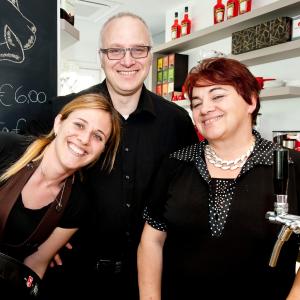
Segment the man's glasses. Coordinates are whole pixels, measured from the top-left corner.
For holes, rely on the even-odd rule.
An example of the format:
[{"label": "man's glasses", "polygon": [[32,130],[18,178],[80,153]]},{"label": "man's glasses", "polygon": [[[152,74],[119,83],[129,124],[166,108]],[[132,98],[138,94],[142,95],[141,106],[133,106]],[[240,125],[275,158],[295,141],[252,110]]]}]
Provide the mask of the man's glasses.
[{"label": "man's glasses", "polygon": [[135,46],[137,47],[127,48],[107,48],[105,49],[101,48],[100,51],[101,52],[106,54],[109,60],[119,60],[125,57],[127,51],[129,51],[132,58],[138,59],[141,58],[146,58],[151,48],[151,46]]}]

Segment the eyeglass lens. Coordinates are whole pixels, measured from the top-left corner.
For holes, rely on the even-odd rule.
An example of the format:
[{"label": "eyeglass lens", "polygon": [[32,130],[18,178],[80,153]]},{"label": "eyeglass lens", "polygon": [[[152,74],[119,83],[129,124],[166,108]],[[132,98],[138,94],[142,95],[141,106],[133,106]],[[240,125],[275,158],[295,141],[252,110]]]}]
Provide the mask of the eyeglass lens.
[{"label": "eyeglass lens", "polygon": [[140,46],[142,47],[124,48],[108,48],[107,51],[107,55],[109,59],[121,59],[125,56],[127,51],[129,51],[132,58],[143,58],[147,57],[149,51],[149,47],[145,46]]}]

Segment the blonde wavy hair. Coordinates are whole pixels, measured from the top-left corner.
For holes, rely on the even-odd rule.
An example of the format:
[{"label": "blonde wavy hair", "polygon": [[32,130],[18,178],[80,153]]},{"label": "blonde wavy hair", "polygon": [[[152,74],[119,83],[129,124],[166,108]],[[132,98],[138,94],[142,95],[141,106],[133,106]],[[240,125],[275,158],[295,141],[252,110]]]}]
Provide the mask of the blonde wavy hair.
[{"label": "blonde wavy hair", "polygon": [[[81,109],[99,109],[107,112],[110,114],[111,118],[112,127],[110,136],[106,144],[105,150],[103,154],[104,158],[100,169],[111,171],[113,167],[120,141],[120,137],[121,127],[118,113],[106,97],[100,94],[86,94],[77,97],[64,106],[59,113],[61,116],[61,120],[67,119],[70,114],[76,110]],[[23,155],[0,176],[0,182],[7,180],[14,175],[31,161],[39,161],[43,156],[46,148],[55,138],[54,128],[48,134],[39,138],[30,144]],[[88,166],[94,165],[95,161]]]}]

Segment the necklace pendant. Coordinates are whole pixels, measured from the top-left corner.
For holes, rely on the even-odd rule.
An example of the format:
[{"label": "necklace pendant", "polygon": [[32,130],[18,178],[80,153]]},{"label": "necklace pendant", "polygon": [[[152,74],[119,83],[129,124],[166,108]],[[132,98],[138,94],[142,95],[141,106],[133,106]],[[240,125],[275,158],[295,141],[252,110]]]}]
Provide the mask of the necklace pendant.
[{"label": "necklace pendant", "polygon": [[60,203],[58,203],[55,208],[57,212],[60,212],[62,209],[62,204]]}]

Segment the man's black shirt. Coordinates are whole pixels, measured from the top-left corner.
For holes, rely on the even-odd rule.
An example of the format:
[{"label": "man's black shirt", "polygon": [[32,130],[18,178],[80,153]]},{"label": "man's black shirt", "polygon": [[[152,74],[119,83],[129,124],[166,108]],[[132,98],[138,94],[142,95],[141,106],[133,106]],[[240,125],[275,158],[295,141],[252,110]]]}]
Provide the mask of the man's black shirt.
[{"label": "man's black shirt", "polygon": [[[184,109],[156,95],[143,87],[137,109],[125,120],[121,115],[122,131],[121,143],[112,172],[108,174],[100,169],[101,160],[87,171],[86,186],[93,206],[92,215],[88,229],[84,234],[85,239],[90,232],[90,240],[89,244],[93,244],[92,249],[96,257],[120,258],[126,254],[128,243],[137,246],[144,223],[142,217],[146,197],[151,185],[151,181],[163,157],[168,154],[186,145],[192,144],[198,141],[191,119]],[[105,81],[79,93],[60,97],[53,101],[53,116],[57,114],[61,107],[79,95],[90,93],[102,93],[110,99]]]},{"label": "man's black shirt", "polygon": [[[86,293],[86,286],[93,287],[99,287],[103,299],[115,299],[111,293],[119,289],[122,295],[124,286],[132,295],[125,296],[135,300],[137,282],[136,275],[136,253],[144,223],[142,217],[147,195],[151,187],[151,182],[164,156],[184,146],[199,142],[191,119],[184,109],[156,95],[143,87],[137,108],[126,120],[121,115],[122,133],[121,142],[113,170],[109,174],[101,170],[101,159],[92,167],[85,172],[85,185],[92,205],[92,209],[89,224],[85,227],[80,229],[72,242],[74,248],[71,252],[76,253],[76,249],[80,249],[81,256],[75,258],[70,264],[70,268],[74,268],[72,275],[77,272],[81,265],[80,275],[76,275],[76,278],[82,278],[82,273],[87,278],[94,279],[96,283],[78,283]],[[108,275],[100,279],[95,276],[91,275],[102,259],[123,262],[122,268],[123,272],[121,283],[122,287],[112,281]],[[55,99],[52,104],[53,110],[53,118],[59,111],[61,107],[79,95],[90,93],[102,93],[110,99],[105,81],[77,94],[72,94]],[[64,266],[68,265],[67,259],[63,258]],[[70,292],[65,281],[64,289]],[[105,298],[105,288],[110,296]],[[53,278],[57,283],[57,273]],[[72,290],[76,284],[72,281]]]}]

